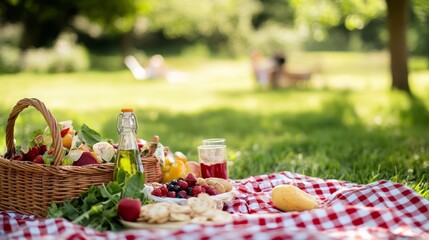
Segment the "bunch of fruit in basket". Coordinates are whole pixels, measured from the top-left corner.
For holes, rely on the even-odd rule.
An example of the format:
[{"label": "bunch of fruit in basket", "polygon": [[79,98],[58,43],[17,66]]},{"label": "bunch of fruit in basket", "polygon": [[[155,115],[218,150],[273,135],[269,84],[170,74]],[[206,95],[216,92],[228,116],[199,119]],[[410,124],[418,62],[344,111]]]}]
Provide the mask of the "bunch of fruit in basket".
[{"label": "bunch of fruit in basket", "polygon": [[[97,164],[109,162],[113,162],[115,150],[111,143],[102,139],[100,135],[94,130],[83,124],[79,132],[73,128],[72,121],[64,121],[59,123],[61,134],[61,139],[63,151],[62,165],[69,165],[80,166],[90,164]],[[16,153],[12,159],[15,160],[29,161],[35,163],[51,165],[54,161],[52,139],[50,130],[47,126],[44,131],[40,130],[36,130],[33,135],[29,140],[24,141],[22,145],[16,147]]]},{"label": "bunch of fruit in basket", "polygon": [[151,193],[153,196],[160,197],[181,198],[185,198],[196,197],[201,194],[205,193],[211,196],[221,194],[232,190],[232,185],[227,180],[218,178],[205,178],[207,179],[196,177],[195,173],[188,173],[185,178],[180,178],[169,181],[171,182],[161,184],[157,183],[151,183],[154,188]]},{"label": "bunch of fruit in basket", "polygon": [[189,161],[185,154],[179,151],[172,153],[168,147],[164,147],[161,143],[158,135],[154,135],[149,142],[142,139],[137,138],[138,147],[140,148],[141,154],[142,157],[155,156],[160,163],[162,167],[161,169],[163,178],[161,182],[165,183],[169,182],[175,179],[184,178],[186,177],[188,173],[194,173],[198,177],[200,177],[200,168],[199,164],[195,161]]}]

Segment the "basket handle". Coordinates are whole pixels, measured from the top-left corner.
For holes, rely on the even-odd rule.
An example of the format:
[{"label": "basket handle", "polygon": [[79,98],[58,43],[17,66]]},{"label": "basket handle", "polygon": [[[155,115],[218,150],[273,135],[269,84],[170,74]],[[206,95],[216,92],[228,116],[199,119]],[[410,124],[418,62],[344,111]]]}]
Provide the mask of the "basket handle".
[{"label": "basket handle", "polygon": [[44,103],[39,100],[35,98],[24,98],[17,102],[9,116],[6,128],[6,140],[7,152],[5,153],[5,157],[8,158],[12,157],[16,151],[14,143],[14,128],[15,122],[20,112],[26,108],[30,106],[35,108],[42,114],[50,129],[53,141],[53,145],[54,165],[59,166],[61,162],[62,156],[62,143],[61,136],[58,123],[50,111],[46,107]]}]

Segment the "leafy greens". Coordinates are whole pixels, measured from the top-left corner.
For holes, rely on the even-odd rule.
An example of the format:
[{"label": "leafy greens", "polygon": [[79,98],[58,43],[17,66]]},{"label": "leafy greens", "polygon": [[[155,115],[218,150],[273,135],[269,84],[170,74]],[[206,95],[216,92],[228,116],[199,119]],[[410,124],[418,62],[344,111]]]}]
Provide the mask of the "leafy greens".
[{"label": "leafy greens", "polygon": [[80,194],[79,198],[73,199],[61,204],[52,203],[48,210],[48,217],[53,218],[64,218],[69,220],[76,224],[92,228],[101,231],[111,230],[116,231],[120,230],[124,228],[120,222],[117,212],[117,205],[120,199],[127,197],[128,198],[140,199],[143,205],[150,203],[143,192],[144,184],[144,174],[140,173],[136,173],[129,178],[116,182],[111,182],[106,185],[92,186],[86,191]]}]

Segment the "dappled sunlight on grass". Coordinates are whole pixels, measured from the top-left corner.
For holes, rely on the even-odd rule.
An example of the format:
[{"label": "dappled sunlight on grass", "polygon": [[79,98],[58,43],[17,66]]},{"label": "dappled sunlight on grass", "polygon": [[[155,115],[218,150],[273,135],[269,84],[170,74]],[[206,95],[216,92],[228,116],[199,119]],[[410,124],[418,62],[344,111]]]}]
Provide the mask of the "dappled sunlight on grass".
[{"label": "dappled sunlight on grass", "polygon": [[[0,93],[3,97],[2,104],[5,109],[11,108],[19,99],[26,97],[35,97],[40,99],[53,111],[69,111],[71,116],[78,112],[75,117],[83,119],[87,116],[93,116],[96,122],[98,112],[108,112],[113,115],[122,107],[127,106],[142,110],[151,109],[181,113],[194,113],[206,109],[230,108],[257,114],[265,114],[282,113],[295,114],[303,111],[319,113],[325,111],[324,103],[334,101],[342,102],[347,101],[352,103],[350,107],[362,123],[369,125],[398,125],[398,114],[392,114],[391,109],[407,109],[403,97],[392,97],[389,88],[389,81],[385,70],[376,72],[372,66],[369,72],[361,69],[359,75],[355,67],[349,68],[352,73],[346,74],[343,68],[338,68],[338,73],[333,72],[334,66],[344,66],[348,64],[361,64],[368,55],[355,53],[331,53],[326,61],[324,67],[320,73],[316,73],[308,86],[272,91],[257,88],[250,67],[249,59],[233,60],[220,60],[194,59],[188,60],[193,67],[183,64],[178,66],[189,66],[181,68],[170,66],[173,70],[183,72],[183,81],[175,82],[170,82],[163,80],[152,80],[140,81],[133,79],[131,73],[126,70],[106,73],[91,71],[93,72],[61,74],[30,74],[26,73],[0,76],[0,82],[4,83]],[[425,89],[427,83],[423,80],[429,72],[413,74],[413,85],[419,90]],[[381,62],[385,61],[383,53],[369,54],[369,58],[381,57]],[[315,53],[313,58],[321,58],[321,53]],[[427,98],[422,104],[428,104]],[[172,63],[180,61],[175,58]]]}]

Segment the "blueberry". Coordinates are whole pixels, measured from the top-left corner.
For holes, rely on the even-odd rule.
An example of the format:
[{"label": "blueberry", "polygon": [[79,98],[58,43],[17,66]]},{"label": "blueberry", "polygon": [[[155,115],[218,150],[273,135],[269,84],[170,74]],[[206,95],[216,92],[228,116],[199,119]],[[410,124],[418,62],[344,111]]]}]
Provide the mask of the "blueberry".
[{"label": "blueberry", "polygon": [[192,191],[193,187],[189,187],[186,189],[186,193],[190,196],[193,196]]},{"label": "blueberry", "polygon": [[168,182],[167,187],[168,191],[174,191],[175,186],[176,186],[178,185],[173,185],[169,183]]},{"label": "blueberry", "polygon": [[179,192],[181,190],[180,186],[176,185],[172,185],[172,191],[177,192]]}]

